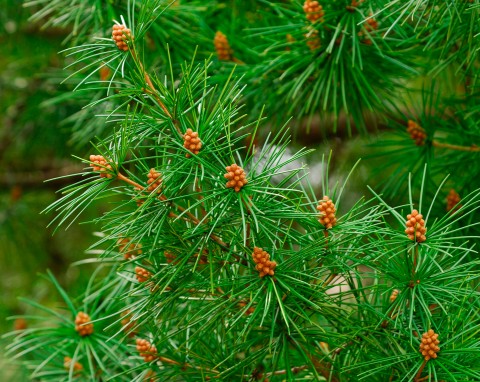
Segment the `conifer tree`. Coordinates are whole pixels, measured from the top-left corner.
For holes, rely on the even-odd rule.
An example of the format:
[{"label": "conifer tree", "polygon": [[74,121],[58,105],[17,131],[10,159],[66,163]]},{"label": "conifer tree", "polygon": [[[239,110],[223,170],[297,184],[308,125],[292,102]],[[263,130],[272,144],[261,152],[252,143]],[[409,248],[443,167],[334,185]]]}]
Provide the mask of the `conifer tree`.
[{"label": "conifer tree", "polygon": [[[38,311],[39,325],[19,329],[5,336],[10,357],[27,365],[31,381],[296,381],[480,381],[478,217],[480,208],[478,70],[480,4],[478,0],[336,1],[171,1],[159,0],[98,2],[54,0],[26,1],[25,5],[36,9],[33,19],[45,21],[45,26],[69,26],[66,78],[72,89],[51,102],[84,102],[82,124],[71,118],[77,141],[93,141],[89,155],[79,159],[86,167],[45,211],[54,215],[52,225],[69,227],[94,200],[103,200],[111,207],[94,221],[98,241],[92,249],[98,266],[81,296],[71,296],[49,271],[46,275],[62,301],[59,310],[29,301]],[[329,175],[332,153],[321,157],[324,170],[319,185],[313,184],[305,160],[314,150],[310,147],[292,151],[291,140],[301,134],[303,120],[308,127],[328,126],[321,133],[371,134],[373,151],[382,157],[383,189],[370,188],[370,194],[351,203],[347,197],[350,177],[356,166],[337,182]]]}]

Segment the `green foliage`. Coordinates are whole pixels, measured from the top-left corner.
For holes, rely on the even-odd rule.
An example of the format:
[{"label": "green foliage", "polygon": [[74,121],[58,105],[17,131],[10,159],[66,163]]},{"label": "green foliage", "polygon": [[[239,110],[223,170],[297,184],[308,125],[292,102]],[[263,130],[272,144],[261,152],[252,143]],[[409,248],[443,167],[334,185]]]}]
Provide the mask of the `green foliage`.
[{"label": "green foliage", "polygon": [[[354,3],[342,0],[324,4],[324,17],[312,23],[306,16],[299,1],[260,2],[257,15],[251,10],[258,2],[239,2],[210,4],[145,1],[95,3],[82,18],[83,8],[66,9],[63,1],[27,3],[42,6],[34,18],[53,15],[45,25],[74,26],[70,37],[80,44],[66,49],[69,93],[56,96],[49,104],[88,102],[87,108],[70,119],[77,128],[75,139],[85,141],[98,132],[90,158],[77,157],[86,167],[45,211],[54,213],[53,221],[57,226],[73,224],[91,203],[108,202],[109,210],[95,218],[98,240],[88,251],[98,257],[77,262],[98,264],[83,294],[73,300],[49,271],[47,278],[64,300],[58,310],[27,299],[26,303],[44,313],[27,318],[41,321],[41,325],[7,334],[9,356],[26,364],[33,380],[167,380],[198,381],[217,380],[438,381],[479,381],[478,238],[479,184],[465,180],[457,165],[478,156],[478,147],[468,141],[479,137],[475,94],[476,64],[471,51],[478,26],[470,21],[478,12],[478,4],[447,2],[435,8],[432,1]],[[371,111],[397,133],[389,157],[380,167],[395,166],[383,196],[371,189],[373,197],[350,201],[348,181],[355,167],[341,179],[331,179],[331,156],[322,158],[320,182],[313,184],[305,161],[313,149],[292,150],[289,126],[275,123],[287,114],[295,114],[294,126],[302,116],[339,120],[343,112],[350,135],[352,122],[362,133],[367,131],[365,112]],[[408,85],[405,78],[424,70],[452,79],[451,69],[467,82],[460,96],[445,97],[446,88],[434,84],[421,92],[421,105],[395,95]],[[203,43],[211,40],[214,31],[228,25],[231,33],[246,27],[250,34],[244,41],[235,35],[233,63],[208,58]],[[113,16],[133,31],[126,51],[119,50],[109,35]],[[426,229],[426,241],[409,239],[405,230],[407,215],[417,209]],[[454,170],[451,179],[462,192],[461,202],[445,213],[446,169]],[[421,336],[431,329],[440,336],[440,351],[426,360],[420,351]],[[88,313],[95,328],[91,335],[81,336],[74,328],[78,312]],[[243,168],[247,180],[234,189],[224,176],[233,163]],[[334,202],[336,222],[328,229],[319,202],[326,195]],[[425,141],[416,147],[405,129],[409,119],[426,133]],[[258,273],[263,269],[251,255],[258,247],[269,253],[269,275]],[[465,60],[448,44],[440,51],[441,38],[463,40],[458,46],[471,52]],[[197,154],[186,143],[187,129],[197,132],[203,146]],[[195,49],[190,36],[183,37],[188,19],[196,32],[205,32]],[[450,36],[450,30],[459,23],[472,33]],[[265,114],[262,104],[273,107],[275,119]],[[163,46],[158,57],[149,42]],[[317,35],[320,46],[307,45]],[[428,48],[427,58],[420,60],[422,48]],[[109,70],[107,78],[97,72],[103,67]]]},{"label": "green foliage", "polygon": [[274,3],[270,3],[278,18],[272,26],[258,30],[256,34],[264,40],[258,47],[263,50],[264,61],[254,71],[264,73],[264,79],[259,85],[265,89],[261,94],[272,88],[276,90],[272,97],[285,100],[277,105],[280,110],[296,117],[309,116],[310,120],[320,111],[334,116],[334,128],[336,128],[340,114],[345,114],[349,135],[352,121],[363,132],[366,128],[363,114],[366,110],[380,114],[389,108],[388,101],[400,87],[402,78],[414,73],[411,50],[416,42],[409,40],[410,30],[397,28],[390,36],[382,37],[392,20],[388,18],[382,18],[379,27],[371,27],[368,23],[368,19],[371,8],[366,5],[347,9],[345,2],[332,2],[323,6],[325,16],[313,23],[306,18],[300,2],[296,1],[284,6]]}]

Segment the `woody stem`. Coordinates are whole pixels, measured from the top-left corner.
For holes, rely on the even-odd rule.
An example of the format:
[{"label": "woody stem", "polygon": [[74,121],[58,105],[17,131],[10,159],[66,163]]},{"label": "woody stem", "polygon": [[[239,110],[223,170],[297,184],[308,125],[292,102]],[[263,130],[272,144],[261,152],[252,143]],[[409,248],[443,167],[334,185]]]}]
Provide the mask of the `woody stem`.
[{"label": "woody stem", "polygon": [[145,187],[139,184],[127,177],[120,173],[117,174],[117,179],[118,179],[127,183],[135,187],[136,188],[141,190]]},{"label": "woody stem", "polygon": [[443,148],[460,151],[475,152],[480,152],[480,146],[473,145],[469,146],[465,146],[455,145],[446,143],[442,143],[434,140],[433,139],[432,144],[434,147]]},{"label": "woody stem", "polygon": [[326,286],[333,282],[333,281],[338,275],[338,273],[334,272],[335,273],[331,273],[331,274],[327,280],[325,281],[323,285]]},{"label": "woody stem", "polygon": [[158,104],[162,109],[167,116],[167,117],[171,119],[177,131],[181,135],[183,135],[178,125],[170,112],[160,98],[156,89],[149,75],[144,68],[141,60],[139,59],[134,47],[129,50],[134,60],[138,65],[145,79],[145,81],[149,89],[144,89],[144,92],[153,96],[156,100]]},{"label": "woody stem", "polygon": [[424,360],[418,372],[415,377],[414,382],[418,382],[420,381],[420,377],[427,362],[427,360]]},{"label": "woody stem", "polygon": [[415,272],[418,259],[418,244],[416,244],[414,250],[413,266],[412,270],[412,274],[413,278],[415,276]]},{"label": "woody stem", "polygon": [[[287,369],[283,370],[280,370],[272,372],[266,373],[262,376],[267,377],[274,375],[282,375],[287,374]],[[289,370],[294,374],[296,374],[303,370],[307,369],[309,367],[306,365],[301,365],[303,366],[293,367]]]}]

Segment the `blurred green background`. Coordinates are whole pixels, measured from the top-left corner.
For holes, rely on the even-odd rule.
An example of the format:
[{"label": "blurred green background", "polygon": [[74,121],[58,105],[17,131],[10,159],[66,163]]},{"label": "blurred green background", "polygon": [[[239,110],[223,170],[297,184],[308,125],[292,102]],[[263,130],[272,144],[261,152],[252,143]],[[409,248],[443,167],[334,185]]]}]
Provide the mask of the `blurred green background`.
[{"label": "blurred green background", "polygon": [[[42,30],[40,25],[28,22],[33,10],[22,7],[21,1],[0,0],[0,44],[3,49],[0,59],[0,266],[2,273],[0,280],[1,295],[0,312],[0,335],[15,328],[15,320],[6,318],[19,314],[29,314],[31,307],[19,300],[20,295],[52,306],[59,299],[53,292],[52,286],[37,275],[49,268],[57,276],[61,284],[75,295],[79,294],[92,269],[87,266],[75,267],[70,266],[72,262],[91,256],[85,253],[86,248],[95,241],[93,234],[95,227],[91,225],[74,225],[67,230],[63,228],[53,235],[55,229],[47,227],[52,217],[40,212],[58,197],[57,190],[74,180],[70,178],[47,182],[45,180],[77,172],[83,167],[71,155],[84,156],[88,151],[87,147],[74,146],[70,142],[71,132],[61,125],[61,121],[78,110],[70,105],[47,106],[44,102],[57,94],[61,79],[56,76],[63,66],[62,56],[58,54],[67,32],[59,29]],[[2,341],[0,353],[0,381],[26,380],[25,374],[3,358],[3,353],[8,341]],[[84,214],[85,221],[101,212],[101,206],[94,206]]]}]

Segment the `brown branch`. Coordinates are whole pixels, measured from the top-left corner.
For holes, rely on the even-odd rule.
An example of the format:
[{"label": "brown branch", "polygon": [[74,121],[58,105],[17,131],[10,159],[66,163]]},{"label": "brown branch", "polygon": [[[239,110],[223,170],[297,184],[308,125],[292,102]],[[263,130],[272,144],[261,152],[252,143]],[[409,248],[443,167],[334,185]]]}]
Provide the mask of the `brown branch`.
[{"label": "brown branch", "polygon": [[424,359],[424,360],[418,372],[415,377],[414,382],[419,382],[424,378],[420,379],[420,378],[425,366],[427,362],[428,361]]},{"label": "brown branch", "polygon": [[234,57],[232,57],[232,62],[233,62],[239,65],[245,65],[245,62],[242,61]]},{"label": "brown branch", "polygon": [[332,273],[331,274],[327,280],[323,283],[323,286],[326,286],[330,284],[338,275],[338,273],[334,273],[336,272]]},{"label": "brown branch", "polygon": [[355,344],[355,340],[350,340],[350,341],[344,344],[343,344],[335,349],[333,351],[334,354],[337,355],[346,348],[351,345]]},{"label": "brown branch", "polygon": [[[251,226],[251,223],[248,221],[246,225],[246,233],[245,244],[247,248],[250,247]],[[251,200],[248,204],[242,197],[242,202],[246,209],[246,212],[248,216],[251,216]]]},{"label": "brown branch", "polygon": [[136,188],[141,190],[145,188],[145,187],[139,184],[127,177],[120,173],[117,174],[117,179],[118,179],[131,185],[135,187]]},{"label": "brown branch", "polygon": [[144,88],[144,93],[152,95],[156,99],[157,103],[172,122],[176,129],[179,135],[184,136],[177,122],[172,115],[161,99],[149,75],[146,71],[134,48],[128,48],[134,60],[138,65],[144,77],[146,83],[149,89]]},{"label": "brown branch", "polygon": [[412,278],[415,278],[415,270],[417,265],[418,257],[418,242],[415,246],[414,251],[413,265],[412,270]]},{"label": "brown branch", "polygon": [[150,89],[150,92],[146,89],[144,89],[145,92],[154,96],[157,101],[158,104],[169,118],[173,119],[171,114],[159,97],[156,89],[151,80],[149,75],[146,71],[134,48],[134,47],[129,49],[130,52],[134,60],[138,65],[144,77],[146,83]]},{"label": "brown branch", "polygon": [[465,146],[455,145],[446,143],[442,143],[434,140],[433,139],[432,144],[434,147],[443,148],[460,151],[473,152],[480,152],[480,146],[475,145],[473,144],[470,146]]},{"label": "brown branch", "polygon": [[[288,370],[286,369],[284,370],[280,370],[272,372],[266,373],[261,377],[268,377],[274,375],[282,375],[287,374]],[[303,366],[293,367],[289,370],[294,374],[296,374],[306,369],[308,369],[308,366],[306,365],[301,365]]]}]

